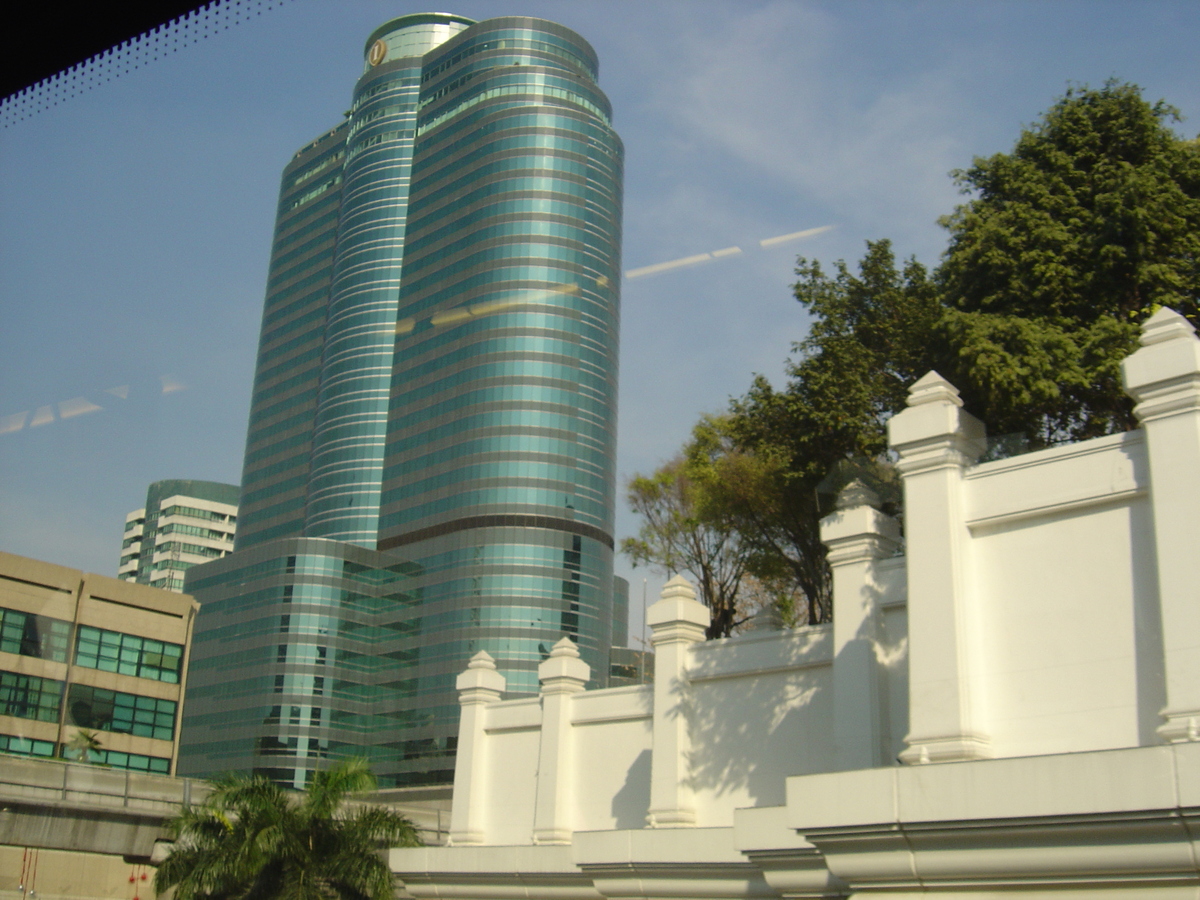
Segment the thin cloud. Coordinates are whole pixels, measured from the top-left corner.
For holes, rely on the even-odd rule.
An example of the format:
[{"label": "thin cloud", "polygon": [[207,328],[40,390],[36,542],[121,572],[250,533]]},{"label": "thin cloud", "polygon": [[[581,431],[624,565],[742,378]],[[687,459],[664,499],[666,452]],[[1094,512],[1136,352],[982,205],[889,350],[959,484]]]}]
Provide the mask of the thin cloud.
[{"label": "thin cloud", "polygon": [[[774,3],[738,16],[722,5],[711,9],[725,20],[716,28],[683,22],[676,51],[651,82],[655,110],[699,144],[716,145],[740,164],[773,180],[780,188],[826,204],[839,217],[889,229],[866,237],[921,235],[921,243],[941,241],[935,218],[951,209],[957,196],[946,172],[964,162],[958,123],[968,105],[959,92],[960,74],[951,62],[877,86],[845,77],[847,61],[831,58],[831,49],[847,42],[835,32],[843,26],[823,11],[793,3]],[[788,85],[783,94],[763,88],[774,84]]]}]

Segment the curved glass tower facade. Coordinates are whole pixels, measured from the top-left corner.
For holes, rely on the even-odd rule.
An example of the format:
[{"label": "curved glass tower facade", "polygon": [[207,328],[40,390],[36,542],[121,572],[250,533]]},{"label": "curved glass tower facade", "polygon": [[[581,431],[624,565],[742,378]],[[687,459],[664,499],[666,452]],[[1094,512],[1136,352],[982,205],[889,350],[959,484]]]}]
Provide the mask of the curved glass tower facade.
[{"label": "curved glass tower facade", "polygon": [[409,187],[424,55],[453,34],[471,25],[469,20],[443,15],[410,16],[377,30],[367,42],[367,70],[355,88],[342,171],[341,207],[331,281],[308,485],[305,534],[367,545],[377,541],[380,488],[395,337],[398,293],[404,256]]},{"label": "curved glass tower facade", "polygon": [[439,48],[427,61],[413,165],[378,547],[401,552],[421,564],[422,613],[428,637],[421,649],[419,699],[436,716],[455,701],[453,679],[471,653],[484,648],[500,661],[511,690],[537,690],[536,666],[563,633],[573,636],[594,672],[605,671],[611,637],[611,611],[622,146],[612,128],[608,102],[596,84],[596,57],[588,45],[566,29],[530,19],[508,18],[483,22]]},{"label": "curved glass tower facade", "polygon": [[[476,650],[488,650],[516,693],[537,691],[536,665],[565,633],[577,641],[598,685],[606,683],[614,627],[612,574],[622,154],[592,48],[571,30],[536,18],[504,17],[478,23],[448,14],[422,14],[389,21],[370,35],[347,121],[300,150],[284,173],[247,446],[237,553],[189,573],[188,587],[201,601],[181,768],[190,774],[253,768],[298,785],[324,755],[370,754],[385,785],[445,781],[451,778],[458,710],[453,680]],[[371,628],[379,644],[377,655],[362,640]]]}]

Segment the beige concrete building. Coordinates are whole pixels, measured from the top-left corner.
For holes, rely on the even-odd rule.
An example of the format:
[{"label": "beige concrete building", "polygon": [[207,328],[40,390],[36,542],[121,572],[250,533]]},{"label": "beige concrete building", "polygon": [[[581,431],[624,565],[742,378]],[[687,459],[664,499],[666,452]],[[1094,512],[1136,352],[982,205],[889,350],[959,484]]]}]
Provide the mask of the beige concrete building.
[{"label": "beige concrete building", "polygon": [[189,596],[0,552],[0,752],[34,757],[77,756],[67,745],[80,730],[95,732],[100,748],[89,753],[90,760],[121,770],[161,774],[174,773],[190,643],[198,604]]}]

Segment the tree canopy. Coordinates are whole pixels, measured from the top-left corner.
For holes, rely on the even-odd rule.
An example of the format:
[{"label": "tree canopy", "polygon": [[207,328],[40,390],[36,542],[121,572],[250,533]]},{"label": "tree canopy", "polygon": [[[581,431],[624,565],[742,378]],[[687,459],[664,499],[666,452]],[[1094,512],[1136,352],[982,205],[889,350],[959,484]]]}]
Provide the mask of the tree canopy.
[{"label": "tree canopy", "polygon": [[939,265],[931,273],[913,258],[898,266],[889,240],[870,241],[855,270],[838,260],[830,275],[815,261],[799,258],[793,294],[811,318],[809,335],[794,345],[784,387],[777,389],[761,376],[721,416],[705,417],[689,446],[705,431],[717,433],[694,522],[701,527],[718,520],[747,554],[747,572],[770,578],[784,572],[803,599],[809,624],[830,618],[830,576],[819,534],[819,518],[831,508],[836,492],[854,477],[867,482],[893,511],[900,511],[900,488],[887,463],[886,421],[905,406],[908,386],[934,368],[960,388],[967,409],[987,423],[991,435],[1021,434],[1018,444],[1031,448],[1133,428],[1132,403],[1120,387],[1119,363],[1134,349],[1141,320],[1166,305],[1196,322],[1200,304],[1200,142],[1181,139],[1172,129],[1179,112],[1162,102],[1148,103],[1135,85],[1111,81],[1099,88],[1072,87],[1035,124],[1023,129],[1011,151],[980,159],[953,176],[968,199],[942,220],[950,241]]},{"label": "tree canopy", "polygon": [[364,760],[350,759],[316,774],[304,794],[289,792],[260,775],[230,774],[212,782],[212,793],[202,805],[186,808],[170,823],[175,846],[155,875],[155,889],[158,894],[175,887],[175,900],[389,900],[393,895],[392,875],[380,852],[392,846],[418,846],[416,830],[408,820],[393,811],[367,804],[348,810],[344,802],[353,794],[372,789],[376,782]]},{"label": "tree canopy", "polygon": [[1170,126],[1179,121],[1178,111],[1164,102],[1148,103],[1135,85],[1109,81],[1101,89],[1072,88],[1032,126],[1023,130],[1011,152],[976,160],[970,168],[953,174],[970,199],[941,221],[951,238],[936,276],[945,311],[939,323],[944,374],[960,388],[967,406],[995,432],[1026,432],[1033,445],[1091,437],[1133,427],[1132,404],[1120,387],[1119,362],[1135,347],[1139,323],[1160,306],[1169,306],[1195,322],[1200,300],[1200,143],[1180,139]]}]

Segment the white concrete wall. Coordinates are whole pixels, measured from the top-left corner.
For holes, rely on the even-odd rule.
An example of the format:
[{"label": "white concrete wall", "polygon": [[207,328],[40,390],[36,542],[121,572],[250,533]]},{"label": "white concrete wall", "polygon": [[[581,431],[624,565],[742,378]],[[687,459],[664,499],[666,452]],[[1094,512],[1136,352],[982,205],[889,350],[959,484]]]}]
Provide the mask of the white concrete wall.
[{"label": "white concrete wall", "polygon": [[979,465],[986,429],[963,409],[956,389],[932,371],[911,387],[909,407],[888,423],[905,487],[904,535],[862,484],[848,485],[821,527],[833,574],[833,625],[703,642],[707,613],[684,580],[673,578],[647,614],[655,649],[655,684],[587,693],[588,669],[565,638],[539,669],[541,697],[500,702],[503,679],[483,653],[459,679],[463,710],[450,847],[393,852],[392,865],[415,897],[631,898],[945,896],[1200,897],[1194,836],[1200,821],[1200,584],[1200,341],[1183,317],[1162,309],[1144,325],[1140,349],[1124,362],[1124,379],[1142,429]]},{"label": "white concrete wall", "polygon": [[[667,706],[659,711],[662,718],[684,722],[691,740],[683,773],[698,826],[730,826],[737,807],[784,803],[784,779],[789,775],[837,769],[832,736],[832,664],[829,626],[755,633],[724,640],[689,644],[682,672],[655,672],[669,688]],[[645,828],[650,808],[655,709],[653,684],[574,693],[568,697],[569,761],[559,772],[571,797],[566,825],[572,832]],[[518,844],[531,842],[538,796],[551,789],[540,777],[545,709],[543,697],[491,702],[482,708],[482,729],[471,752],[480,756],[484,770],[472,786],[480,798],[480,815],[461,830],[476,832],[482,840],[457,839],[455,843]]]},{"label": "white concrete wall", "polygon": [[485,814],[482,826],[489,843],[508,844],[529,843],[533,827],[533,802],[535,798],[538,772],[541,711],[539,698],[526,698],[490,707],[486,712],[484,759],[489,771],[483,789],[483,807]]},{"label": "white concrete wall", "polygon": [[[652,766],[656,715],[662,728],[682,725],[689,745],[679,754],[677,776],[695,827],[730,827],[736,808],[784,804],[786,777],[846,768],[835,739],[834,655],[831,625],[779,631],[757,631],[718,641],[686,640],[675,670],[661,666],[668,654],[656,655],[655,684],[567,694],[566,764],[557,767],[560,789],[570,796],[563,825],[570,832],[645,828],[651,808]],[[459,827],[454,843],[499,845],[531,843],[539,799],[553,790],[543,775],[544,725],[549,710],[544,697],[503,701],[496,699],[482,705],[476,739],[463,751],[481,766],[469,789],[478,799],[478,813]],[[880,561],[876,575],[881,597],[877,645],[871,650],[880,665],[881,738],[894,760],[907,731],[905,569],[902,557]],[[689,586],[679,578],[673,584],[685,594],[680,601],[700,620],[708,617]],[[569,641],[562,652],[575,653]]]},{"label": "white concrete wall", "polygon": [[639,685],[577,694],[570,721],[574,729],[575,768],[575,806],[572,819],[574,830],[581,831],[644,828],[649,807],[650,759],[652,744],[652,689]]},{"label": "white concrete wall", "polygon": [[[872,506],[877,502],[861,485],[849,487],[822,527],[834,573],[834,624],[780,632],[757,632],[721,641],[699,640],[707,615],[680,578],[649,612],[657,650],[654,686],[586,692],[578,678],[562,697],[567,721],[549,745],[543,736],[548,695],[484,706],[482,808],[471,829],[482,843],[522,843],[535,831],[535,798],[548,796],[547,771],[556,772],[555,841],[574,831],[639,828],[647,824],[728,827],[735,809],[783,804],[786,777],[896,764],[1108,750],[1159,744],[1168,699],[1154,483],[1174,491],[1176,471],[1153,472],[1146,431],[1136,431],[982,464],[973,462],[985,446],[983,426],[962,410],[955,388],[932,372],[912,388],[912,406],[890,423],[906,490],[906,557],[897,524]],[[1200,465],[1200,448],[1195,461],[1175,452],[1170,466]],[[553,768],[538,762],[546,745],[556,748]],[[1187,595],[1167,602],[1167,610],[1200,599]],[[1190,332],[1172,339],[1200,345]],[[578,658],[569,644],[560,652]]]},{"label": "white concrete wall", "polygon": [[1200,719],[1200,588],[1194,570],[1200,546],[1200,345],[1190,324],[1170,310],[1161,310],[1144,325],[1141,348],[1125,362],[1125,380],[1143,429],[978,465],[974,463],[984,445],[984,426],[962,410],[956,389],[932,372],[911,387],[909,407],[888,424],[905,482],[910,651],[909,732],[901,758],[910,763],[1037,755],[1136,747],[1193,738]]}]

